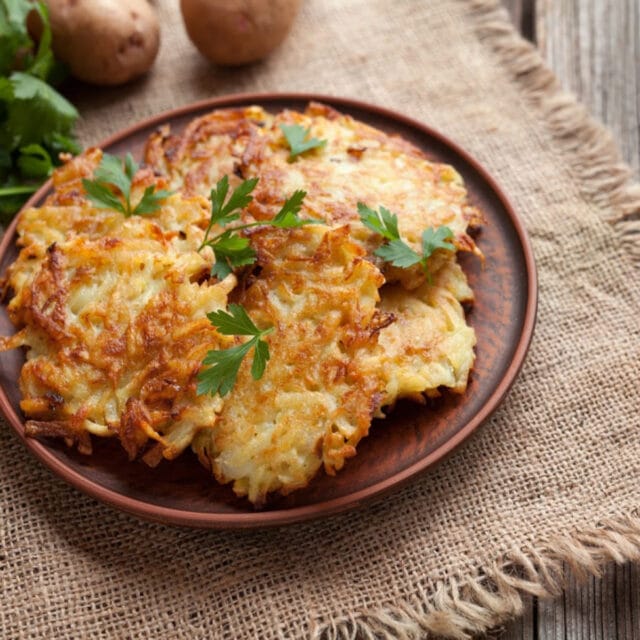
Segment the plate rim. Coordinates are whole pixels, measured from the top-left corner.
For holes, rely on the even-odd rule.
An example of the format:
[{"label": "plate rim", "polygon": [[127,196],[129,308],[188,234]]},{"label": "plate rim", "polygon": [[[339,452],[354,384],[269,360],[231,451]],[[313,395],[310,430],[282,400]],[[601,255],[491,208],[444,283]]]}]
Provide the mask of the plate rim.
[{"label": "plate rim", "polygon": [[[353,493],[328,500],[291,508],[241,513],[224,513],[187,511],[145,502],[104,486],[71,468],[53,454],[42,441],[24,436],[24,424],[12,407],[3,385],[0,384],[0,410],[16,435],[33,455],[51,472],[78,490],[112,507],[148,521],[195,528],[230,529],[260,528],[287,525],[330,516],[355,509],[400,489],[414,478],[448,457],[480,427],[497,409],[515,381],[523,365],[533,336],[537,313],[538,293],[538,278],[532,245],[523,222],[508,196],[493,177],[478,160],[452,139],[422,122],[395,110],[353,98],[306,92],[249,92],[229,94],[197,101],[150,116],[114,133],[94,146],[106,148],[126,139],[138,131],[160,125],[177,118],[209,109],[228,108],[248,103],[263,105],[270,102],[285,101],[320,102],[340,109],[365,111],[404,125],[427,135],[462,158],[491,189],[507,213],[521,247],[528,289],[522,328],[510,363],[501,379],[477,413],[454,434],[430,453],[405,469]],[[15,239],[18,217],[17,213],[0,242],[0,257],[4,256]],[[31,207],[53,187],[50,178],[30,197],[21,210]]]}]

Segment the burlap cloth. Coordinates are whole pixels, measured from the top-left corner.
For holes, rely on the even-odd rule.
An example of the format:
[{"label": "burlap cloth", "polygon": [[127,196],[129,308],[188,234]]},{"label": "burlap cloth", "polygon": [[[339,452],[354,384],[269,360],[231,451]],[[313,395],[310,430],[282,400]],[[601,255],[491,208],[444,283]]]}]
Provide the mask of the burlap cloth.
[{"label": "burlap cloth", "polygon": [[640,383],[640,298],[632,256],[638,254],[638,188],[630,184],[608,135],[569,97],[562,95],[535,51],[513,31],[504,12],[492,0],[307,0],[289,39],[267,62],[239,70],[218,70],[204,62],[186,39],[175,1],[158,2],[163,28],[162,53],[146,81],[115,90],[74,90],[72,97],[83,113],[80,135],[86,145],[146,116],[205,97],[240,91],[309,91],[354,97],[397,109],[448,134],[483,162],[515,202],[532,238],[539,271],[540,297],[537,331],[523,373],[499,411],[461,451],[405,489],[371,507],[323,521],[279,529],[235,533],[187,530],[144,523],[93,501],[52,476],[26,452],[6,426],[0,428],[1,581],[0,620],[1,638],[347,638],[452,636],[482,631],[521,611],[521,593],[552,594],[561,589],[563,566],[595,573],[606,559],[627,560],[640,556]]}]

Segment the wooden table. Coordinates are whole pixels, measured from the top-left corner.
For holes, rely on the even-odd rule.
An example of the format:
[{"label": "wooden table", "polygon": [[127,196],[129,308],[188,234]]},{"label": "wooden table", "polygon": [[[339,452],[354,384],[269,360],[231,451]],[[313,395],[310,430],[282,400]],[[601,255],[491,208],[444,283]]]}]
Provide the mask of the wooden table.
[{"label": "wooden table", "polygon": [[[574,93],[593,115],[610,128],[626,162],[634,167],[637,178],[640,159],[640,0],[502,0],[523,35],[536,43],[547,63],[555,72],[565,89]],[[509,625],[498,637],[502,640],[640,640],[640,567],[628,565],[618,566],[612,564],[607,566],[601,579],[593,578],[580,586],[572,577],[563,596],[552,602],[529,599],[525,616]]]}]

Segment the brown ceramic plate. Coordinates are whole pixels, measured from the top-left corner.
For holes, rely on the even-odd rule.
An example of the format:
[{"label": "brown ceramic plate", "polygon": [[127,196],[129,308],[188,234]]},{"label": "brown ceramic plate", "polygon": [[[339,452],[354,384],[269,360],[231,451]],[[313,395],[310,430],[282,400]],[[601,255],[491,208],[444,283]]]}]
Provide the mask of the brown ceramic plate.
[{"label": "brown ceramic plate", "polygon": [[[303,109],[309,100],[319,100],[387,132],[400,135],[418,145],[435,161],[450,163],[463,175],[472,201],[484,211],[487,221],[476,239],[486,258],[485,266],[475,257],[461,254],[461,260],[477,299],[468,317],[477,333],[477,360],[465,395],[446,395],[427,406],[401,402],[384,423],[374,423],[369,436],[360,443],[358,453],[335,478],[320,474],[308,487],[289,496],[274,498],[265,510],[255,511],[247,501],[236,498],[228,486],[219,486],[189,451],[174,462],[164,462],[153,470],[140,462],[129,463],[118,443],[97,439],[93,456],[84,456],[58,442],[25,438],[17,381],[24,355],[15,351],[0,354],[0,406],[14,430],[33,454],[53,472],[82,491],[117,508],[146,519],[193,527],[234,528],[287,524],[352,509],[399,486],[435,464],[466,439],[499,405],[521,368],[534,328],[537,295],[535,267],[531,248],[523,226],[503,192],[479,164],[450,140],[420,123],[385,109],[346,99],[304,94],[235,95],[190,105],[144,121],[108,139],[101,146],[115,155],[131,151],[138,158],[146,137],[159,125],[168,122],[176,132],[194,118],[215,108],[258,104],[273,112],[286,108]],[[14,223],[0,243],[0,269],[2,274],[17,255]],[[3,306],[0,312],[0,332],[5,335],[15,332]],[[51,187],[47,183],[27,204],[38,205]]]}]

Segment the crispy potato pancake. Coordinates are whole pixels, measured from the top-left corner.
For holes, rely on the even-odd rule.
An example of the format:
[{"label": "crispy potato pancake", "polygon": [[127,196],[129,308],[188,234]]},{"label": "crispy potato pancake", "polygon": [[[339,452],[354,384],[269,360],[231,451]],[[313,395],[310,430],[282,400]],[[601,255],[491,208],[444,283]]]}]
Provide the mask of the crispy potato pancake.
[{"label": "crispy potato pancake", "polygon": [[345,459],[354,455],[357,444],[368,432],[371,421],[379,406],[384,383],[381,366],[364,368],[363,364],[377,341],[378,330],[388,320],[376,310],[383,278],[378,269],[364,258],[364,251],[350,239],[347,226],[331,230],[321,226],[309,226],[291,233],[266,231],[253,238],[259,254],[260,276],[242,294],[241,303],[260,326],[274,325],[277,330],[268,337],[271,359],[262,378],[253,380],[245,361],[233,391],[226,399],[215,427],[201,432],[194,445],[202,461],[211,468],[219,482],[232,482],[237,495],[246,495],[255,504],[263,503],[268,492],[279,490],[284,493],[306,486],[322,465],[330,475],[342,468]]},{"label": "crispy potato pancake", "polygon": [[[259,506],[274,492],[287,493],[307,485],[320,469],[331,475],[339,471],[368,432],[373,418],[402,398],[421,401],[446,389],[463,394],[474,362],[475,331],[466,322],[463,304],[472,302],[473,294],[455,256],[458,250],[480,253],[468,231],[482,222],[482,214],[469,203],[462,179],[452,167],[432,162],[410,142],[375,129],[322,105],[312,103],[304,113],[285,111],[273,115],[258,107],[219,110],[192,121],[180,135],[163,126],[148,139],[144,154],[145,164],[134,176],[131,189],[133,203],[150,187],[173,191],[153,214],[124,216],[121,212],[92,205],[83,187],[83,178],[91,179],[103,156],[99,149],[90,149],[53,173],[54,190],[41,207],[22,211],[17,229],[20,254],[5,276],[5,289],[14,292],[7,310],[19,333],[0,339],[0,350],[26,346],[26,360],[20,379],[27,434],[60,437],[90,453],[92,436],[118,437],[130,458],[141,457],[150,465],[175,457],[190,446],[218,480]],[[210,190],[226,175],[231,189],[250,178],[258,178],[252,201],[239,212],[238,224],[270,221],[296,189],[306,191],[299,217],[321,222],[294,229],[278,229],[260,224],[240,233],[256,253],[256,264],[239,269],[219,282],[211,273],[215,253],[202,243],[211,218]],[[230,302],[241,305],[258,328],[274,327],[265,338],[271,356],[262,377],[254,380],[250,356],[243,360],[231,392],[223,397],[196,393],[205,354],[245,344],[247,336],[222,335],[206,317],[209,312],[226,309]],[[373,253],[384,240],[359,221],[359,201],[376,210],[383,206],[397,215],[401,239],[419,252],[423,230],[447,225],[453,233],[454,250],[436,249],[424,267],[394,268]],[[297,124],[327,143],[291,161],[281,125]],[[230,229],[213,226],[212,235]]]},{"label": "crispy potato pancake", "polygon": [[456,393],[462,393],[466,390],[468,377],[474,361],[475,332],[467,325],[462,302],[469,302],[474,298],[459,264],[454,260],[448,260],[433,276],[433,281],[422,285],[408,294],[401,285],[395,284],[386,285],[381,292],[379,310],[394,317],[395,321],[380,331],[379,344],[383,351],[382,356],[375,353],[373,366],[378,367],[381,360],[386,379],[384,405],[392,405],[397,399],[406,398],[421,402],[423,394],[432,397],[438,396],[440,388],[447,388]]},{"label": "crispy potato pancake", "polygon": [[[76,192],[73,204],[50,204],[22,212],[18,227],[19,242],[23,247],[16,262],[9,268],[6,284],[16,293],[7,307],[12,322],[23,329],[10,338],[1,338],[0,348],[27,347],[27,360],[21,372],[22,409],[28,417],[27,434],[60,436],[77,443],[81,451],[91,451],[90,433],[103,436],[117,435],[131,458],[144,450],[149,438],[159,443],[147,459],[153,463],[163,455],[170,459],[189,446],[196,429],[214,424],[222,400],[195,394],[195,378],[207,349],[225,348],[230,338],[218,334],[205,317],[207,312],[226,307],[228,292],[236,285],[234,276],[220,283],[208,281],[210,262],[194,250],[203,236],[197,222],[207,223],[201,201],[172,196],[157,216],[125,218],[121,213],[90,207]],[[58,191],[49,202],[69,201],[69,194]]]},{"label": "crispy potato pancake", "polygon": [[[382,205],[398,215],[400,235],[415,249],[419,249],[422,231],[427,227],[447,226],[452,230],[457,249],[480,253],[467,231],[469,227],[482,223],[482,214],[469,203],[462,179],[452,166],[430,162],[422,151],[400,137],[389,135],[321,104],[311,103],[305,113],[285,111],[273,116],[257,107],[250,107],[243,110],[221,110],[199,118],[180,136],[170,136],[166,130],[151,138],[145,153],[145,161],[167,179],[173,188],[184,188],[189,193],[207,195],[222,175],[233,173],[237,180],[255,177],[261,178],[245,215],[246,221],[272,218],[289,195],[300,188],[307,192],[303,206],[303,216],[323,220],[332,225],[351,224],[353,238],[362,244],[370,255],[380,245],[380,237],[359,222],[357,203],[362,202],[376,209]],[[289,149],[280,125],[301,125],[312,137],[328,141],[323,147],[308,152],[302,161],[289,162]],[[406,288],[415,288],[424,282],[425,274],[421,268],[400,269],[384,265],[386,281],[401,281]],[[223,171],[215,172],[221,148],[226,152]],[[214,130],[216,134],[205,138],[202,131]],[[442,257],[435,255],[432,262]]]},{"label": "crispy potato pancake", "polygon": [[167,178],[170,188],[181,190],[184,195],[199,195],[208,196],[211,189],[223,175],[229,175],[231,182],[239,183],[242,177],[239,171],[244,153],[254,134],[272,120],[272,116],[259,107],[249,107],[242,109],[230,109],[218,110],[196,119],[189,124],[181,135],[172,135],[169,126],[160,127],[147,141],[144,154],[146,164],[155,170],[158,174]]},{"label": "crispy potato pancake", "polygon": [[[241,178],[260,177],[253,200],[245,212],[244,221],[273,218],[287,195],[300,188],[306,191],[302,215],[337,225],[350,224],[352,235],[383,272],[387,283],[380,293],[380,308],[397,320],[381,333],[389,379],[384,404],[392,404],[399,398],[419,398],[422,394],[437,395],[439,386],[463,393],[474,359],[475,335],[467,325],[460,301],[471,302],[474,297],[452,253],[437,250],[428,261],[429,273],[439,274],[430,286],[425,271],[418,266],[403,270],[383,263],[371,253],[380,245],[380,237],[359,223],[357,204],[360,200],[375,209],[383,205],[397,215],[400,235],[418,250],[423,229],[445,225],[453,231],[457,248],[481,255],[467,229],[482,223],[482,213],[469,203],[462,179],[452,166],[430,162],[422,151],[399,136],[391,136],[321,104],[311,103],[305,113],[285,111],[272,116],[258,107],[216,111],[195,120],[181,136],[171,136],[165,131],[150,138],[145,159],[176,188],[186,188],[189,193],[208,194],[222,175],[210,170],[222,144],[227,151],[225,171],[232,170],[236,184]],[[295,162],[288,162],[289,149],[279,125],[300,124],[313,137],[327,141],[323,147],[311,151]]]}]

